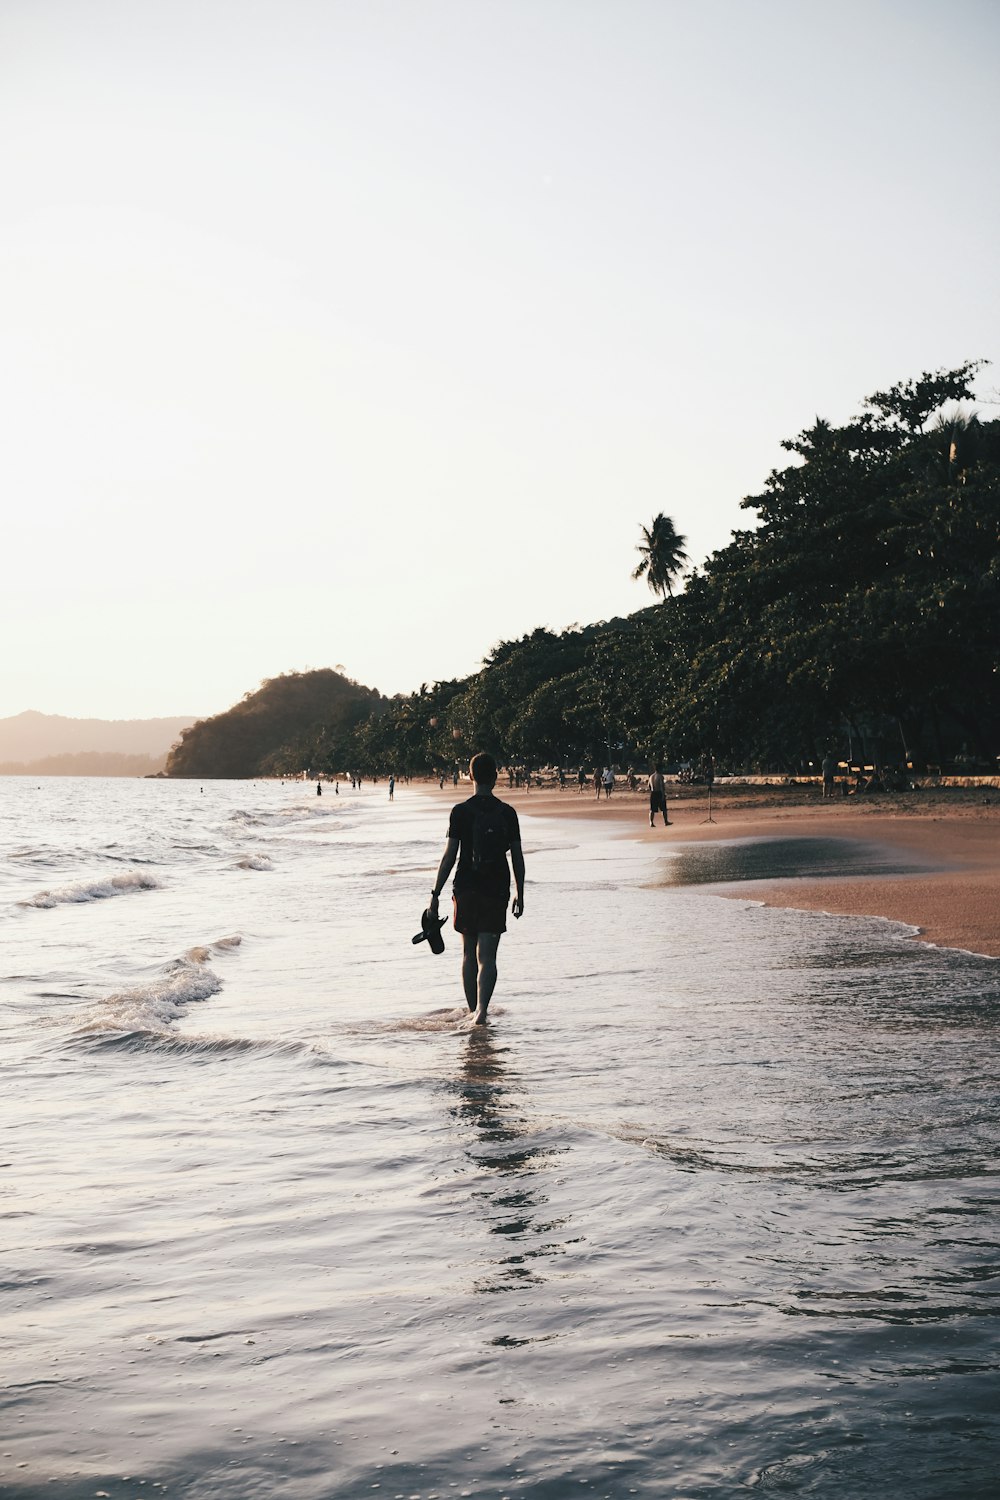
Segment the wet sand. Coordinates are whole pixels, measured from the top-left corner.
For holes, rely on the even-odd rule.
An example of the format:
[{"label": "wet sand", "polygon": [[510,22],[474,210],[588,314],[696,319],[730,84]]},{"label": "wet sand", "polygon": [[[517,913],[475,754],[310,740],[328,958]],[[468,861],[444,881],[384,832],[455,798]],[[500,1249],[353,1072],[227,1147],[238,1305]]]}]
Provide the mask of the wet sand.
[{"label": "wet sand", "polygon": [[[669,787],[670,827],[648,828],[648,795],[628,792],[620,782],[610,800],[596,800],[592,788],[534,789],[529,793],[498,787],[498,794],[521,809],[545,816],[585,818],[623,836],[666,845],[762,839],[853,841],[883,851],[870,873],[773,879],[745,878],[737,894],[744,898],[751,893],[768,905],[849,915],[881,917],[913,926],[921,940],[1000,958],[1000,791],[996,788],[936,788],[900,794],[824,799],[818,787],[717,786],[712,796],[712,822],[708,822],[708,793],[704,787]],[[448,787],[438,795],[454,800],[454,788]]]}]

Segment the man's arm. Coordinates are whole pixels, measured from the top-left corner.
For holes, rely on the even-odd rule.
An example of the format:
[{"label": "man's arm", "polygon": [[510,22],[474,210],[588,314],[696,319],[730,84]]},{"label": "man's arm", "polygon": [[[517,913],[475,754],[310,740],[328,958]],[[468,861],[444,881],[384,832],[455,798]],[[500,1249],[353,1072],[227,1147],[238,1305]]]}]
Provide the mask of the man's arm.
[{"label": "man's arm", "polygon": [[510,854],[516,890],[515,898],[512,904],[512,914],[518,919],[524,912],[524,892],[525,870],[524,858],[521,844],[518,842],[511,845]]},{"label": "man's arm", "polygon": [[449,837],[437,873],[432,890],[431,910],[436,911],[440,894],[444,887],[457,858],[461,841],[456,837]]}]

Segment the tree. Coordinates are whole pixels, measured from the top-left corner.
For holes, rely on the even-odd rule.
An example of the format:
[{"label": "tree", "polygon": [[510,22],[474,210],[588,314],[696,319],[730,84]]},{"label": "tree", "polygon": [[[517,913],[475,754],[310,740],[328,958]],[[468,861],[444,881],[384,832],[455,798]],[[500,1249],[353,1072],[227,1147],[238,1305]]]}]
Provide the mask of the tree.
[{"label": "tree", "polygon": [[736,534],[730,546],[712,557],[676,603],[687,638],[682,657],[687,666],[676,701],[675,727],[692,746],[709,741],[734,761],[792,766],[809,760],[825,742],[841,737],[842,725],[868,725],[874,737],[918,753],[922,741],[939,761],[966,739],[987,763],[1000,746],[1000,423],[982,424],[961,413],[929,427],[936,404],[968,399],[971,365],[934,373],[869,398],[864,415],[838,428],[821,421],[784,445],[799,461],[769,477],[764,492],[743,502],[761,518],[755,530]]},{"label": "tree", "polygon": [[653,520],[651,527],[642,527],[642,540],[637,547],[642,559],[631,575],[635,581],[645,576],[650,589],[661,597],[673,593],[672,582],[682,571],[688,557],[685,551],[686,538],[678,534],[672,520],[660,512]]}]

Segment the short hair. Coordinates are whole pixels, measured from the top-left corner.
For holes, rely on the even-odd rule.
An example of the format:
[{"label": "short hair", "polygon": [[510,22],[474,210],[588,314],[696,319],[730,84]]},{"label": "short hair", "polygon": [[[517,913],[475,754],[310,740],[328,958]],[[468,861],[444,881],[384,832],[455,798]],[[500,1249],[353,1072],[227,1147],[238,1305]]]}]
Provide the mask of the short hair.
[{"label": "short hair", "polygon": [[480,752],[473,756],[470,765],[470,773],[473,780],[477,785],[489,782],[496,782],[498,771],[496,762],[492,755],[484,752]]}]

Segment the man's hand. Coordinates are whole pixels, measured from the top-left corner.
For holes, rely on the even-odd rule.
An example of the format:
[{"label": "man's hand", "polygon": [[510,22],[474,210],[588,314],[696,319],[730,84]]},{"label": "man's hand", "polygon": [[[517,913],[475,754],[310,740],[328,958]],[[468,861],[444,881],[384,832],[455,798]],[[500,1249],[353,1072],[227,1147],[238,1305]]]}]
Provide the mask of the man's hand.
[{"label": "man's hand", "polygon": [[439,904],[439,896],[432,891],[429,908],[432,915],[437,915]]},{"label": "man's hand", "polygon": [[511,909],[512,913],[515,918],[520,918],[524,910],[524,900],[523,895],[516,895],[513,900]]}]

